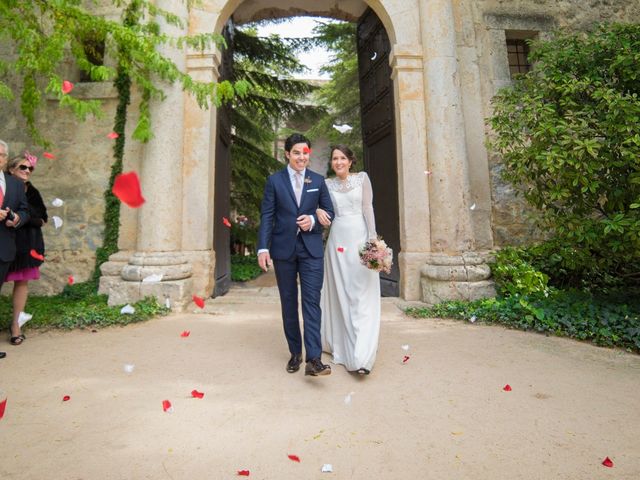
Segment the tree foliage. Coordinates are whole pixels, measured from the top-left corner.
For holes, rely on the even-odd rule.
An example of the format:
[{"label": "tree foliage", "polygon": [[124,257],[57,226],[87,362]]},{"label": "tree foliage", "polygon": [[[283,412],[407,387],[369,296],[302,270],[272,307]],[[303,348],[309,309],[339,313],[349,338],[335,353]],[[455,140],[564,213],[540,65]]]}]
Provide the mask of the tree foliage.
[{"label": "tree foliage", "polygon": [[640,280],[640,70],[640,25],[607,24],[585,33],[558,33],[553,40],[533,42],[531,57],[535,67],[529,73],[516,79],[511,87],[501,90],[493,101],[494,113],[490,123],[495,134],[489,143],[491,148],[503,158],[505,179],[513,183],[529,202],[539,210],[542,224],[552,232],[553,240],[545,255],[555,255],[555,268],[564,270],[574,283],[590,276],[589,282],[597,284],[615,279]]},{"label": "tree foliage", "polygon": [[[111,81],[116,78],[118,68],[131,78],[132,84],[142,91],[139,120],[133,137],[146,142],[151,136],[149,102],[154,99],[163,99],[163,84],[179,83],[184,90],[192,94],[202,107],[230,100],[236,94],[245,94],[247,85],[243,82],[231,83],[198,82],[181,70],[160,50],[164,47],[182,49],[189,47],[203,50],[221,42],[221,36],[214,34],[174,37],[162,32],[157,19],[162,19],[170,25],[182,26],[184,20],[171,13],[158,8],[150,0],[112,0],[113,6],[121,10],[124,15],[135,16],[134,21],[115,20],[92,13],[83,0],[30,1],[14,0],[0,0],[0,42],[11,47],[11,53],[0,60],[0,98],[11,101],[19,97],[21,112],[25,119],[29,133],[37,143],[45,144],[46,140],[38,130],[36,124],[37,113],[47,94],[57,97],[61,107],[69,108],[82,120],[88,115],[101,115],[100,101],[79,98],[71,94],[65,95],[61,89],[64,79],[61,75],[62,67],[69,59],[93,81]],[[104,42],[104,55],[115,60],[115,66],[102,65],[87,45]]]}]

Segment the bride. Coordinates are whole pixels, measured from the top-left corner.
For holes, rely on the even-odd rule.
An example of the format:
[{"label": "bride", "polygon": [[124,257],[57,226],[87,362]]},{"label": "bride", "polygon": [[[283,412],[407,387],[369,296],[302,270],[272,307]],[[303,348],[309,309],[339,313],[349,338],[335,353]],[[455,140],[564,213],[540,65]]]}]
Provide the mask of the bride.
[{"label": "bride", "polygon": [[364,375],[370,373],[374,363],[378,344],[380,321],[380,289],[378,272],[368,269],[360,263],[359,250],[367,241],[377,238],[372,200],[372,187],[366,172],[350,173],[350,168],[356,160],[353,153],[345,144],[332,147],[331,166],[337,177],[326,180],[335,212],[335,217],[332,222],[323,210],[318,210],[317,215],[321,224],[325,226],[332,224],[325,252],[323,289],[321,295],[321,308],[322,312],[321,331],[323,350],[333,354],[333,363],[344,365],[348,371]]}]

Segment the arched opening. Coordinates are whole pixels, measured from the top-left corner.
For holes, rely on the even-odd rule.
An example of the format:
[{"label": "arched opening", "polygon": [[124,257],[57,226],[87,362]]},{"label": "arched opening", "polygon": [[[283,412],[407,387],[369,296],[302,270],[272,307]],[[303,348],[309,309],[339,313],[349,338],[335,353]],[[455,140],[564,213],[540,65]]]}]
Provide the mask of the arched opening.
[{"label": "arched opening", "polygon": [[[222,20],[244,23],[264,19],[272,19],[302,15],[315,15],[350,21],[358,24],[357,54],[358,58],[361,107],[364,167],[371,179],[374,191],[374,205],[378,232],[393,249],[396,259],[392,272],[381,276],[381,291],[384,296],[398,296],[400,291],[400,268],[397,256],[401,249],[399,213],[398,172],[394,92],[390,60],[392,44],[383,23],[375,12],[364,2],[351,2],[342,10],[335,8],[327,2],[292,2],[288,9],[267,5],[274,2],[236,2],[229,2],[223,11],[228,10],[227,16],[221,15],[218,24]],[[230,285],[230,259],[229,230],[219,219],[229,217],[229,176],[231,158],[230,149],[230,124],[228,120],[228,111],[221,109],[217,114],[216,124],[214,218],[214,248],[216,256],[214,296],[225,294]],[[220,73],[222,79],[232,68],[230,50],[226,50],[222,57]],[[303,4],[314,4],[305,8]]]}]

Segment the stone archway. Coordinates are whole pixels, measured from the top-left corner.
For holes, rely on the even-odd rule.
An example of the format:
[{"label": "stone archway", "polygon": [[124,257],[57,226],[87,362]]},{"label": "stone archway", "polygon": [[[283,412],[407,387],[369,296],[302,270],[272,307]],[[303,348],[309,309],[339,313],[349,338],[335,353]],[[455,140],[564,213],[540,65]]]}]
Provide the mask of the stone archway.
[{"label": "stone archway", "polygon": [[[406,299],[431,301],[441,298],[468,298],[476,292],[488,293],[483,257],[466,254],[475,251],[479,228],[481,236],[491,229],[488,215],[479,223],[471,218],[469,206],[483,195],[482,201],[490,205],[488,186],[480,192],[470,192],[469,163],[457,47],[455,11],[452,0],[352,0],[338,3],[332,0],[228,0],[224,2],[205,0],[187,14],[182,0],[157,0],[158,6],[188,18],[187,27],[180,32],[167,25],[161,27],[173,34],[220,32],[234,11],[254,20],[266,16],[287,16],[313,14],[347,19],[368,5],[380,18],[388,34],[391,45],[390,63],[394,82],[396,146],[398,163],[399,227],[402,252],[397,260],[401,269],[400,296]],[[208,297],[211,293],[215,253],[212,248],[214,183],[216,110],[200,110],[195,101],[176,88],[171,88],[165,101],[154,105],[154,116],[159,119],[156,136],[145,149],[143,164],[148,177],[143,175],[143,190],[159,202],[155,208],[141,211],[137,221],[136,251],[118,257],[121,278],[108,281],[109,303],[124,303],[148,294],[173,298],[176,305],[187,304],[193,292]],[[208,81],[217,79],[220,65],[219,51],[204,52],[171,52],[176,62],[196,78]],[[144,285],[140,280],[150,273],[164,273],[163,282]],[[487,170],[486,159],[475,162],[474,170]],[[173,193],[167,200],[166,178]],[[168,214],[176,221],[170,225],[164,223]]]}]

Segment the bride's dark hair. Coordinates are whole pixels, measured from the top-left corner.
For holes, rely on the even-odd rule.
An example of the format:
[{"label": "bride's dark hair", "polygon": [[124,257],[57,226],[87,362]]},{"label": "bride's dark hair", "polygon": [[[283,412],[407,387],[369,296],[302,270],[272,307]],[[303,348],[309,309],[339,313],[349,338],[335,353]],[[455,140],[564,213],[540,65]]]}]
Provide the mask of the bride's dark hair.
[{"label": "bride's dark hair", "polygon": [[347,146],[343,144],[336,144],[338,145],[334,145],[330,146],[330,156],[329,160],[331,161],[333,154],[334,150],[338,150],[342,152],[348,159],[350,161],[354,164],[356,163],[356,159],[355,155],[351,149]]}]

